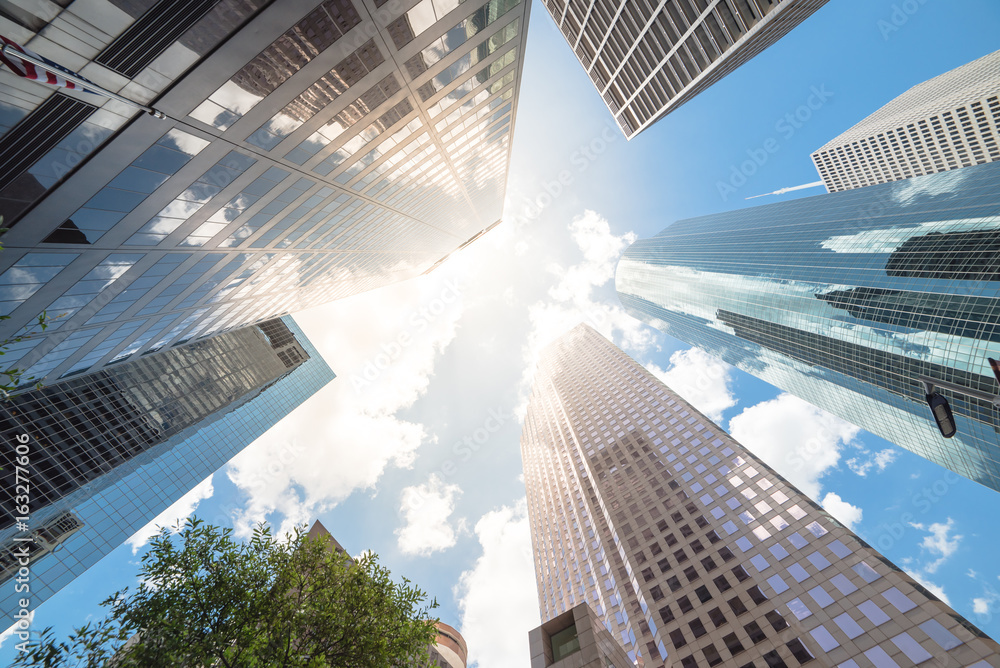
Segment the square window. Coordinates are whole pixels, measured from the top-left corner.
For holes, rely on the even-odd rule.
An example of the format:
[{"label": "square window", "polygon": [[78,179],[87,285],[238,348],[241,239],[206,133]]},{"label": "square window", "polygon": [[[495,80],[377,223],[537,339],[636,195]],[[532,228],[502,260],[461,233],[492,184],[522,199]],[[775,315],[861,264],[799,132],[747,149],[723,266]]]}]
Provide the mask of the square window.
[{"label": "square window", "polygon": [[691,566],[684,570],[684,574],[688,581],[689,582],[693,582],[700,578],[700,574],[699,574],[694,566]]},{"label": "square window", "polygon": [[875,570],[865,562],[862,561],[852,567],[853,570],[864,579],[867,584],[873,582],[881,577]]},{"label": "square window", "polygon": [[646,568],[641,571],[642,579],[647,582],[651,580],[655,577],[651,568]]},{"label": "square window", "polygon": [[745,649],[735,633],[731,633],[722,639],[730,653],[734,656],[746,650]]},{"label": "square window", "polygon": [[672,592],[676,592],[683,587],[676,576],[671,576],[673,577],[668,578],[667,583]]},{"label": "square window", "polygon": [[687,644],[687,642],[681,631],[678,628],[669,632],[669,636],[671,641],[675,648],[680,648]]},{"label": "square window", "polygon": [[798,563],[792,563],[787,568],[788,573],[798,582],[802,582],[810,577],[809,573]]},{"label": "square window", "polygon": [[701,560],[702,565],[708,573],[714,570],[718,567],[712,558],[713,557],[707,557]]},{"label": "square window", "polygon": [[811,611],[808,608],[798,597],[788,602],[788,608],[797,619],[800,620],[804,619],[812,615]]},{"label": "square window", "polygon": [[775,575],[767,579],[768,584],[772,587],[776,594],[780,594],[789,589],[789,587],[785,581],[778,575]]},{"label": "square window", "polygon": [[844,613],[834,618],[834,621],[847,636],[852,640],[863,633],[862,627],[847,613]]},{"label": "square window", "polygon": [[706,585],[702,585],[695,590],[696,595],[702,603],[704,603],[712,599],[712,596],[708,589]]},{"label": "square window", "polygon": [[908,597],[895,587],[893,587],[882,593],[883,597],[901,612],[906,612],[917,606]]},{"label": "square window", "polygon": [[720,608],[716,607],[708,613],[711,620],[717,629],[718,628],[727,623],[726,619]]},{"label": "square window", "polygon": [[828,652],[839,646],[839,642],[829,633],[824,626],[821,625],[810,631],[810,634],[824,652]]},{"label": "square window", "polygon": [[797,638],[786,644],[786,647],[790,650],[792,654],[801,665],[815,658],[807,649],[800,639]]},{"label": "square window", "polygon": [[[750,596],[754,603],[759,605],[767,600],[767,598],[759,588],[758,586],[753,586],[747,590],[748,595]],[[786,590],[788,585],[784,585],[783,580],[781,583]]]},{"label": "square window", "polygon": [[723,560],[727,562],[735,558],[735,556],[728,547],[723,547],[719,549],[719,554],[723,559]]},{"label": "square window", "polygon": [[844,574],[838,574],[829,580],[845,596],[850,594],[857,590],[857,588]]},{"label": "square window", "polygon": [[766,636],[764,632],[756,621],[752,621],[745,625],[744,624],[744,629],[747,633],[754,644],[758,644],[766,639]]},{"label": "square window", "polygon": [[766,613],[765,617],[775,631],[781,631],[789,626],[787,622],[782,615],[776,611],[771,611]]},{"label": "square window", "polygon": [[740,583],[748,579],[749,579],[749,575],[742,565],[737,565],[730,570],[735,576]]},{"label": "square window", "polygon": [[713,581],[715,585],[720,592],[724,592],[732,588],[732,587],[725,575],[721,575],[716,578]]},{"label": "square window", "polygon": [[769,668],[787,668],[787,664],[783,661],[777,651],[773,650],[763,655],[764,660]]},{"label": "square window", "polygon": [[899,668],[898,664],[879,646],[876,646],[864,652],[864,655],[878,668]]},{"label": "square window", "polygon": [[962,642],[942,625],[938,621],[931,619],[918,626],[924,632],[940,646],[945,650],[949,650],[959,646]]},{"label": "square window", "polygon": [[707,631],[700,619],[696,618],[690,622],[689,626],[695,638],[701,637],[707,633]]},{"label": "square window", "polygon": [[651,587],[650,593],[654,601],[658,601],[665,598],[659,585]]},{"label": "square window", "polygon": [[789,556],[788,552],[785,548],[780,545],[776,544],[769,548],[770,551],[775,558],[780,561]]},{"label": "square window", "polygon": [[898,647],[914,664],[918,664],[929,659],[933,656],[924,648],[909,634],[904,632],[890,639],[892,643]]},{"label": "square window", "polygon": [[670,622],[675,619],[673,612],[668,605],[663,607],[659,609],[659,613],[661,617],[661,619],[665,624]]},{"label": "square window", "polygon": [[670,570],[670,566],[668,560],[665,558],[657,562],[657,565],[660,569],[662,574]]},{"label": "square window", "polygon": [[737,616],[739,616],[749,611],[739,597],[735,597],[727,602],[730,607]]},{"label": "square window", "polygon": [[806,557],[817,569],[821,571],[830,566],[830,562],[820,552],[814,552]]},{"label": "square window", "polygon": [[688,556],[682,548],[676,551],[675,551],[673,555],[678,563],[682,563],[688,560]]},{"label": "square window", "polygon": [[833,603],[834,600],[820,585],[808,591],[811,596],[821,608],[825,608]]},{"label": "square window", "polygon": [[677,600],[678,605],[682,613],[690,612],[693,608],[692,604],[687,596],[683,596]]},{"label": "square window", "polygon": [[762,572],[769,568],[769,564],[765,558],[761,555],[754,555],[750,560],[751,562],[758,571],[758,572]]}]

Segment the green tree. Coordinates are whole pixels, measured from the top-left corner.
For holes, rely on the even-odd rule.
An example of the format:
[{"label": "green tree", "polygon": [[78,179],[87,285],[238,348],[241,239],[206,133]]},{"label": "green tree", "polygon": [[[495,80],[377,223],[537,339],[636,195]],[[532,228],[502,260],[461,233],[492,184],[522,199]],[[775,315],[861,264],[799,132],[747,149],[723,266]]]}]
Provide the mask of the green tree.
[{"label": "green tree", "polygon": [[80,627],[65,641],[57,641],[49,627],[40,633],[40,640],[19,657],[15,666],[148,668],[186,666],[194,668],[223,667],[392,668],[424,664],[436,632],[428,613],[438,604],[404,578],[397,584],[373,554],[355,560],[332,548],[328,537],[308,538],[301,528],[282,540],[271,536],[270,530],[261,524],[247,543],[235,540],[230,529],[220,529],[193,518],[186,521],[177,536],[162,528],[141,560],[138,589],[117,591],[102,604],[110,610],[103,620]]}]

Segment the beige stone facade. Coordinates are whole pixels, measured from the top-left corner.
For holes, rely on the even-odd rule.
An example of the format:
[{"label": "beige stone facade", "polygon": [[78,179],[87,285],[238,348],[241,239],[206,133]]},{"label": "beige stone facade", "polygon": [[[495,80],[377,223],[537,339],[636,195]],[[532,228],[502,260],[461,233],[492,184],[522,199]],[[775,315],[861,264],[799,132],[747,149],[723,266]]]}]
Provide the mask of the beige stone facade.
[{"label": "beige stone facade", "polygon": [[[922,664],[956,668],[1000,666],[1000,646],[844,527],[615,346],[582,324],[549,347],[540,362],[521,438],[541,616],[550,621],[585,602],[634,661],[645,668],[667,666],[794,667],[803,664],[849,668],[889,668]],[[551,667],[546,658],[532,668]]]}]

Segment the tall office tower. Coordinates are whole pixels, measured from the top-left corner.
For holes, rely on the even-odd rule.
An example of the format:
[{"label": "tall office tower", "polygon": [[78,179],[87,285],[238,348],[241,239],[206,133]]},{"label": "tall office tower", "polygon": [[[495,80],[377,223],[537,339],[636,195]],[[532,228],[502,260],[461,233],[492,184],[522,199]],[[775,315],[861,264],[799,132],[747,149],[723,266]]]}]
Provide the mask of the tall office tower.
[{"label": "tall office tower", "polygon": [[1000,160],[1000,50],[911,88],[813,153],[812,159],[828,191],[835,192]]},{"label": "tall office tower", "polygon": [[[909,666],[937,657],[939,665],[983,668],[1000,666],[1000,646],[868,546],[615,346],[583,324],[549,346],[540,361],[521,439],[530,524],[542,620],[560,618],[584,603],[640,667],[749,666],[776,668],[805,664],[859,668]],[[533,668],[583,666],[575,647],[602,651],[598,640],[570,621],[536,634]]]},{"label": "tall office tower", "polygon": [[1000,356],[1000,164],[990,163],[881,185],[679,221],[652,238],[636,242],[624,254],[617,267],[616,285],[620,300],[630,314],[877,435],[988,487],[1000,490],[1000,418],[992,402],[942,388],[957,418],[958,436],[942,439],[926,401],[922,379],[944,381],[991,395],[999,391],[987,358]]},{"label": "tall office tower", "polygon": [[[111,366],[21,394],[0,405],[2,512],[0,516],[0,581],[4,582],[0,611],[5,617],[24,606],[9,579],[16,574],[25,550],[31,563],[30,601],[32,609],[77,577],[218,469],[287,414],[335,377],[333,372],[289,317],[250,326]],[[19,484],[30,486],[28,520],[16,509]],[[29,437],[25,447],[18,447],[20,434]],[[288,457],[305,456],[293,448]]]},{"label": "tall office tower", "polygon": [[[295,311],[420,274],[467,241],[500,220],[529,6],[520,0],[425,0],[388,3],[368,0],[76,0],[49,7],[56,16],[36,32],[0,18],[0,32],[112,89],[148,102],[168,116],[163,121],[98,96],[60,90],[0,72],[0,213],[5,218],[0,277],[0,340],[20,330],[42,312],[62,316],[46,333],[10,350],[4,360],[49,383],[69,373],[98,368],[111,361]],[[30,9],[39,3],[14,1]]]},{"label": "tall office tower", "polygon": [[730,73],[775,42],[825,4],[827,0],[598,0],[591,2],[576,0],[545,0],[544,4],[600,94],[626,137],[631,138]]}]

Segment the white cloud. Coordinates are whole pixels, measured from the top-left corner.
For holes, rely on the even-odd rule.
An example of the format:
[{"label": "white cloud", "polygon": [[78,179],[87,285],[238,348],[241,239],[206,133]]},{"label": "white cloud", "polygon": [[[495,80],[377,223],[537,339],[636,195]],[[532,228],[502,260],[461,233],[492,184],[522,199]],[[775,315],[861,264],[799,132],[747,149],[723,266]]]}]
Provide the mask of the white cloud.
[{"label": "white cloud", "polygon": [[736,405],[737,401],[730,386],[732,367],[698,348],[674,352],[670,359],[670,366],[666,371],[651,363],[646,368],[655,376],[713,421],[720,422],[723,418],[724,411]]},{"label": "white cloud", "polygon": [[985,615],[989,613],[991,601],[986,598],[975,598],[973,601],[973,610],[975,614]]},{"label": "white cloud", "polygon": [[612,234],[607,220],[589,209],[572,220],[568,227],[571,237],[583,255],[582,261],[567,267],[555,262],[548,263],[547,272],[558,280],[548,289],[547,297],[532,304],[528,311],[531,327],[527,343],[524,347],[525,370],[521,386],[521,404],[516,411],[519,416],[524,414],[535,367],[542,351],[546,346],[583,321],[610,340],[618,333],[623,348],[642,352],[650,347],[658,335],[655,331],[629,315],[618,305],[609,303],[594,292],[613,280],[615,267],[622,252],[637,238],[632,231],[621,236]]},{"label": "white cloud", "polygon": [[874,454],[872,457],[865,457],[871,453],[866,450],[862,450],[862,456],[849,459],[846,463],[853,472],[862,477],[866,477],[873,468],[879,473],[883,472],[889,465],[895,461],[898,456],[898,451],[891,449],[884,449]]},{"label": "white cloud", "polygon": [[[14,634],[17,629],[20,622],[18,621],[0,634],[0,647],[2,647]],[[30,628],[35,616],[35,609],[28,612],[27,623],[28,627]]]},{"label": "white cloud", "polygon": [[820,505],[845,526],[851,530],[855,530],[856,525],[861,521],[863,513],[862,509],[845,501],[837,494],[833,492],[827,492]]},{"label": "white cloud", "polygon": [[502,668],[523,664],[529,655],[528,632],[540,624],[526,500],[522,499],[512,508],[506,506],[483,515],[474,528],[484,551],[471,570],[464,571],[455,589],[462,615],[460,631],[468,644],[470,664],[477,662],[479,668]]},{"label": "white cloud", "polygon": [[933,561],[922,566],[925,573],[932,574],[958,549],[960,541],[964,539],[962,535],[949,535],[954,527],[954,521],[949,517],[945,523],[935,523],[928,526],[916,523],[910,523],[912,527],[922,531],[927,531],[929,535],[925,536],[920,547],[938,558]]},{"label": "white cloud", "polygon": [[400,549],[404,554],[426,556],[451,547],[456,544],[456,532],[448,520],[455,508],[456,500],[462,493],[458,485],[446,485],[440,477],[432,474],[427,483],[402,489],[400,511],[406,524],[395,531]]},{"label": "white cloud", "polygon": [[822,487],[819,479],[838,464],[842,448],[858,434],[860,429],[790,394],[781,394],[777,398],[749,407],[729,422],[731,435],[812,499],[819,499]]},{"label": "white cloud", "polygon": [[296,321],[339,376],[229,463],[226,475],[248,496],[246,505],[234,513],[237,535],[248,535],[256,523],[274,514],[281,515],[280,533],[287,532],[296,524],[309,524],[318,515],[349,496],[354,490],[373,488],[387,466],[410,467],[421,444],[434,441],[423,425],[398,418],[396,414],[426,393],[439,354],[453,341],[462,312],[462,286],[449,279],[451,272],[437,271],[429,275],[341,300],[296,315]]},{"label": "white cloud", "polygon": [[911,571],[907,569],[908,574],[948,606],[952,606],[949,598],[946,594],[943,587],[932,582],[920,571]]},{"label": "white cloud", "polygon": [[126,541],[132,547],[133,555],[147,543],[150,538],[158,533],[160,527],[175,528],[185,519],[192,515],[202,500],[210,498],[214,494],[213,479],[210,475],[208,478],[193,488],[146,525],[139,530]]}]

